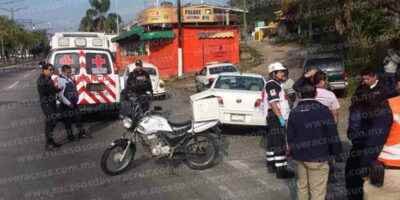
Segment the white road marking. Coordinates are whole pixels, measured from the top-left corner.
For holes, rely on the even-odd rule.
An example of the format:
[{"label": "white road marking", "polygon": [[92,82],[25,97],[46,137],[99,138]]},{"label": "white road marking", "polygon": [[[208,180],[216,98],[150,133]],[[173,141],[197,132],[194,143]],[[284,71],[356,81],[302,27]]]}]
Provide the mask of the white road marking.
[{"label": "white road marking", "polygon": [[7,90],[13,89],[13,88],[19,84],[19,81],[17,81],[14,83],[8,87],[7,86]]},{"label": "white road marking", "polygon": [[31,70],[23,76],[25,78],[30,77],[28,76],[32,75],[32,73],[37,69],[32,69],[34,70]]}]

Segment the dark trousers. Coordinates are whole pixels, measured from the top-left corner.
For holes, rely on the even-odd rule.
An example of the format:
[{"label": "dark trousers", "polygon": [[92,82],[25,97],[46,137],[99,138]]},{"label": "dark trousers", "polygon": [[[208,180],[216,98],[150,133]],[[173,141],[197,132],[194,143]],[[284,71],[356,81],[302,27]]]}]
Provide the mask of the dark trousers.
[{"label": "dark trousers", "polygon": [[366,168],[361,166],[361,159],[363,155],[365,148],[365,146],[361,143],[354,142],[348,158],[346,163],[345,172],[345,177],[347,193],[347,196],[349,200],[363,200],[363,186],[364,182],[363,177],[362,179],[364,173],[365,174],[367,169]]},{"label": "dark trousers", "polygon": [[267,122],[268,124],[265,136],[266,146],[266,150],[267,164],[274,164],[276,168],[277,167],[286,167],[287,165],[286,152],[286,129],[282,127],[281,126],[278,117],[271,111],[268,112]]},{"label": "dark trousers", "polygon": [[68,134],[72,134],[72,125],[75,124],[79,131],[83,131],[83,127],[81,121],[81,117],[79,109],[76,107],[72,108],[63,104],[61,104],[60,108],[64,125],[65,125],[65,128]]},{"label": "dark trousers", "polygon": [[46,142],[51,142],[49,141],[53,140],[53,132],[59,118],[59,115],[56,108],[56,105],[44,104],[45,105],[41,105],[42,110],[45,116],[45,136]]}]

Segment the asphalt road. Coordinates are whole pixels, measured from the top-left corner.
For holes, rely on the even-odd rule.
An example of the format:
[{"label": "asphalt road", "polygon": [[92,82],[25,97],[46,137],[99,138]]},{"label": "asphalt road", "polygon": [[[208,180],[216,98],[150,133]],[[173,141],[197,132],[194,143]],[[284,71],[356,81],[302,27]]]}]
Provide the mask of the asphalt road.
[{"label": "asphalt road", "polygon": [[[176,168],[169,167],[166,163],[145,157],[140,148],[136,157],[138,161],[133,168],[119,176],[111,177],[102,173],[99,163],[101,155],[108,144],[114,139],[121,136],[123,129],[117,120],[107,119],[86,120],[85,126],[93,135],[93,139],[86,139],[64,144],[59,150],[49,153],[44,151],[44,123],[38,100],[35,83],[39,72],[32,67],[25,67],[18,70],[4,70],[0,72],[0,195],[0,200],[48,199],[63,200],[106,200],[129,199],[152,200],[156,199],[171,200],[179,199],[188,200],[252,199],[289,200],[294,194],[294,180],[279,180],[266,172],[264,152],[260,135],[260,130],[242,129],[232,127],[224,129],[224,158],[218,165],[211,169],[203,171],[194,171],[183,165]],[[171,113],[170,118],[175,121],[190,118],[189,95],[194,91],[183,85],[172,90],[171,99],[155,102]],[[341,199],[340,184],[332,183],[331,195],[332,199]],[[66,141],[63,126],[59,124],[55,133],[56,141]]]}]

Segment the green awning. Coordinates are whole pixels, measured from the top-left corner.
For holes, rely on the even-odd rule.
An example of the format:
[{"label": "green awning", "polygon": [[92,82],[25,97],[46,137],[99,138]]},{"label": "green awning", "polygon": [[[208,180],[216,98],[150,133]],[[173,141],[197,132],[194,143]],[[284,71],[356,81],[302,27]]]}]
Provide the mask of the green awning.
[{"label": "green awning", "polygon": [[131,28],[131,30],[122,33],[116,37],[112,38],[111,42],[118,42],[135,37],[136,37],[140,40],[142,37],[144,33],[144,31],[143,27],[137,26],[135,26]]},{"label": "green awning", "polygon": [[144,33],[142,38],[140,39],[143,40],[151,40],[168,39],[173,39],[174,37],[175,36],[173,31],[156,31],[152,32],[148,32]]},{"label": "green awning", "polygon": [[119,35],[116,37],[112,38],[111,42],[120,42],[124,40],[131,39],[135,37],[138,39],[136,40],[146,41],[151,40],[168,39],[172,39],[176,36],[175,35],[173,31],[162,31],[144,32],[144,31],[143,27],[138,26],[134,26],[130,31],[124,32]]}]

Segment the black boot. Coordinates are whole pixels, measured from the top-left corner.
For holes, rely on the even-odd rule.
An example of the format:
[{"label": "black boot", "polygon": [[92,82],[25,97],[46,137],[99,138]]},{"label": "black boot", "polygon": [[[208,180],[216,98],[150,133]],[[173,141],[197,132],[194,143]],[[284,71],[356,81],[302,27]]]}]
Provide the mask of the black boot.
[{"label": "black boot", "polygon": [[267,169],[267,171],[270,173],[275,173],[276,171],[275,162],[268,162],[266,163]]},{"label": "black boot", "polygon": [[71,142],[75,140],[75,138],[73,134],[72,130],[67,130],[67,137],[70,142],[71,140]]},{"label": "black boot", "polygon": [[289,179],[294,178],[295,175],[294,172],[288,169],[287,166],[283,166],[285,167],[277,167],[276,170],[276,177],[279,179]]}]

